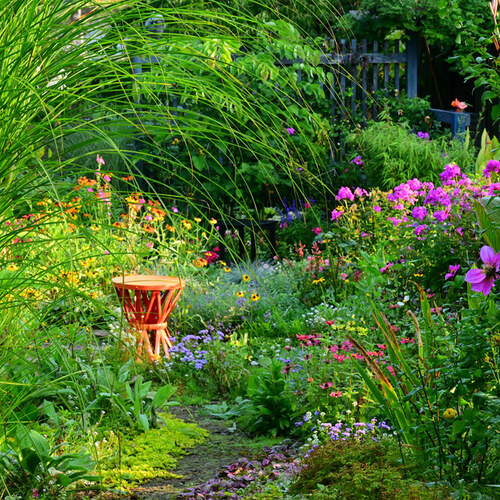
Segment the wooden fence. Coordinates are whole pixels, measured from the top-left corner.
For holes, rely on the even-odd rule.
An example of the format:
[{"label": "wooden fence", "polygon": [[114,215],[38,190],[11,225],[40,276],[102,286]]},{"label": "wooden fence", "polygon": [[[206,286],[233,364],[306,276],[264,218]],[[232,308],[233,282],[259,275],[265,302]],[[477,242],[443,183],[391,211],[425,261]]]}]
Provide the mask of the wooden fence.
[{"label": "wooden fence", "polygon": [[[408,97],[417,97],[418,57],[418,34],[412,33],[406,42],[404,51],[401,51],[402,43],[398,40],[381,44],[376,41],[369,43],[364,39],[360,44],[355,40],[326,41],[325,46],[330,47],[329,52],[321,55],[320,63],[324,70],[331,73],[333,84],[329,86],[326,93],[330,99],[332,120],[340,116],[341,120],[351,116],[364,126],[369,119],[377,120],[377,103],[374,98],[378,91],[384,91],[388,96],[390,91],[394,91],[394,95],[399,96],[402,80]],[[470,125],[471,119],[469,113],[457,113],[453,111],[432,109],[437,120],[450,125],[452,135],[462,132]],[[157,64],[161,58],[157,57],[146,59],[139,57],[133,57],[133,74],[142,74],[142,64]],[[275,64],[292,65],[305,62],[300,59],[284,59]],[[298,81],[302,81],[302,70],[297,70]]]}]

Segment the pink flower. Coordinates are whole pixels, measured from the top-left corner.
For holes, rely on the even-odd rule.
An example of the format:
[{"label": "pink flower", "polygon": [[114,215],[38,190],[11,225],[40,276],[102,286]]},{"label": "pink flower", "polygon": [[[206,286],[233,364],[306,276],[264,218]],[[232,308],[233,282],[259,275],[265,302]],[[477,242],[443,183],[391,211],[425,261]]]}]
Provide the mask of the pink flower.
[{"label": "pink flower", "polygon": [[313,232],[318,235],[322,233],[322,229],[319,227],[315,227],[317,228],[313,228],[312,231]]},{"label": "pink flower", "polygon": [[153,217],[152,216],[151,214],[146,214],[148,215],[145,215],[144,219],[147,221],[151,221]]},{"label": "pink flower", "polygon": [[373,206],[373,210],[376,212],[381,212],[381,210],[382,210],[380,206]]},{"label": "pink flower", "polygon": [[153,244],[152,242],[148,242],[146,245],[147,247],[152,248],[153,248]]},{"label": "pink flower", "polygon": [[111,179],[109,175],[105,174],[104,176],[103,174],[103,178],[105,182],[110,182],[111,180]]},{"label": "pink flower", "polygon": [[445,275],[445,279],[448,280],[454,278],[460,268],[460,265],[454,265],[456,266],[450,265],[449,268],[449,272]]},{"label": "pink flower", "polygon": [[294,135],[295,131],[296,130],[290,127],[288,128],[286,128],[287,133],[290,135]]},{"label": "pink flower", "polygon": [[102,165],[105,165],[105,162],[103,158],[98,154],[97,153],[96,162]]},{"label": "pink flower", "polygon": [[331,214],[331,220],[336,220],[340,218],[342,216],[343,212],[339,210],[333,210]]},{"label": "pink flower", "polygon": [[337,197],[337,200],[348,199],[351,201],[354,201],[355,197],[350,188],[346,187],[341,187],[339,190]]},{"label": "pink flower", "polygon": [[388,367],[387,365],[387,368],[389,372],[392,376],[395,376],[395,372],[393,367],[389,365]]},{"label": "pink flower", "polygon": [[388,271],[388,269],[394,265],[393,263],[389,262],[387,265],[380,269],[380,272],[383,274]]},{"label": "pink flower", "polygon": [[500,171],[500,161],[494,160],[493,159],[489,161],[488,162],[483,172],[484,177],[489,178],[490,178],[492,172],[497,173]]},{"label": "pink flower", "polygon": [[340,391],[334,391],[329,394],[330,397],[338,398],[342,396],[342,392]]},{"label": "pink flower", "polygon": [[330,381],[325,383],[319,385],[319,386],[321,389],[325,389],[333,387],[333,382]]},{"label": "pink flower", "polygon": [[495,280],[499,277],[498,273],[500,265],[500,252],[496,254],[492,248],[486,245],[481,248],[480,253],[481,260],[483,261],[483,269],[472,269],[467,272],[464,280],[471,284],[471,291],[482,292],[484,296],[488,295],[494,285]]},{"label": "pink flower", "polygon": [[178,213],[179,210],[177,209],[179,208],[173,207],[172,206],[172,210],[174,213]]},{"label": "pink flower", "polygon": [[460,112],[467,108],[468,106],[465,102],[459,101],[456,97],[455,99],[451,104],[452,107],[455,107],[457,112]]}]

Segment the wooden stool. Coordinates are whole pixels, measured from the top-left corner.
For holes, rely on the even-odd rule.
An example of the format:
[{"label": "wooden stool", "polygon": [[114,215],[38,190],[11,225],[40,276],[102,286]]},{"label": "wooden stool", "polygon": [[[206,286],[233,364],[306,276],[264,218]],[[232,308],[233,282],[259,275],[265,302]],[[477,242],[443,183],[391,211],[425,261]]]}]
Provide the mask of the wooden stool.
[{"label": "wooden stool", "polygon": [[[185,281],[175,277],[144,275],[115,276],[112,281],[123,307],[126,319],[139,333],[137,354],[139,359],[144,345],[151,361],[159,358],[161,346],[167,357],[170,357],[168,350],[172,345],[167,325],[167,319],[180,297]],[[150,341],[149,330],[154,332]],[[151,344],[154,339],[154,352]]]}]

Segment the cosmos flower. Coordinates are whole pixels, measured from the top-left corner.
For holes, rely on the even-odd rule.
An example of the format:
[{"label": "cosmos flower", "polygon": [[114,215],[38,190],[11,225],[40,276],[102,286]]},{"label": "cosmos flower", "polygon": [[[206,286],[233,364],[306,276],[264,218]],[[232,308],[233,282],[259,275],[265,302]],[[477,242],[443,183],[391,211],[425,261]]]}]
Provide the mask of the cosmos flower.
[{"label": "cosmos flower", "polygon": [[464,280],[471,284],[471,290],[482,293],[485,296],[489,294],[494,285],[495,281],[499,276],[500,258],[500,252],[496,254],[492,248],[486,245],[481,248],[480,253],[481,260],[483,261],[483,265],[482,269],[472,269],[467,272]]}]

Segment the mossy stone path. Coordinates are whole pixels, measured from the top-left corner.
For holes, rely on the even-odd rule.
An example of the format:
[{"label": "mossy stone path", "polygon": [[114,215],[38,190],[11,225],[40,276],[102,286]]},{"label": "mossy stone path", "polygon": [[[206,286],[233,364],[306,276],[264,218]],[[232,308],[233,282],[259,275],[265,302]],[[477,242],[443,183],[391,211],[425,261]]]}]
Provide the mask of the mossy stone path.
[{"label": "mossy stone path", "polygon": [[176,416],[188,422],[195,422],[201,427],[208,430],[210,434],[205,443],[193,449],[190,454],[179,459],[177,469],[173,472],[182,476],[182,479],[160,479],[145,483],[133,489],[132,494],[128,499],[141,500],[158,500],[175,499],[179,493],[190,487],[202,484],[215,477],[221,469],[242,457],[251,457],[255,455],[265,446],[270,444],[269,440],[261,441],[252,439],[243,432],[236,428],[232,422],[227,422],[215,419],[205,415],[198,408],[174,407],[169,410]]}]

